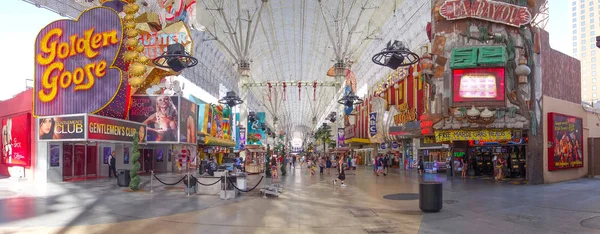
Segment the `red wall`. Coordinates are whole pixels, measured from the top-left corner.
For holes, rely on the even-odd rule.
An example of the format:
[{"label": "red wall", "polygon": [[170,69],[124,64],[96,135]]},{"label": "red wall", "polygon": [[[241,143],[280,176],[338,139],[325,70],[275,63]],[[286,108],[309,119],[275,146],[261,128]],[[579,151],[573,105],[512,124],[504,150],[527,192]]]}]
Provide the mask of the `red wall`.
[{"label": "red wall", "polygon": [[[10,99],[4,101],[0,101],[0,118],[0,122],[4,119],[13,117],[20,114],[31,113],[33,104],[32,99],[32,89],[29,89],[18,94],[14,97]],[[31,162],[31,166],[25,168],[26,177],[33,180],[33,170],[31,170],[35,167],[36,159],[35,155],[36,150],[36,146],[35,131],[37,122],[32,120],[31,125],[30,141],[31,155],[30,154]],[[0,163],[0,175],[9,176],[8,165]]]}]

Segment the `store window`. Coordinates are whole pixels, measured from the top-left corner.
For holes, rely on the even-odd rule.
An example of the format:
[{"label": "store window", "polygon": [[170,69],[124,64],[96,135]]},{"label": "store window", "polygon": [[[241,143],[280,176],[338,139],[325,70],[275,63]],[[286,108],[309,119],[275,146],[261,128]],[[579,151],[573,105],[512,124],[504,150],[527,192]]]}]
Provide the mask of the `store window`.
[{"label": "store window", "polygon": [[597,86],[595,85],[593,85],[592,88],[592,90],[595,90],[593,91],[597,90]]},{"label": "store window", "polygon": [[594,13],[592,13],[594,12],[590,13],[590,17],[594,17]]},{"label": "store window", "polygon": [[596,62],[596,58],[594,57],[592,57],[591,62]]},{"label": "store window", "polygon": [[593,98],[596,98],[597,96],[596,92],[595,94],[594,92],[592,95]]},{"label": "store window", "polygon": [[581,26],[585,26],[585,22],[583,21],[581,22],[580,23]]}]

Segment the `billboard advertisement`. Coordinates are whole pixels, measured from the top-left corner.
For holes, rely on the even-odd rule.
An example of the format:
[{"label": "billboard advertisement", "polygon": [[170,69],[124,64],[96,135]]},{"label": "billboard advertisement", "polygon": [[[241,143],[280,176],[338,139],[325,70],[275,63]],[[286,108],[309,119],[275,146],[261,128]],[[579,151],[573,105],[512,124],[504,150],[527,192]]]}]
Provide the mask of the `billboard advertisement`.
[{"label": "billboard advertisement", "polygon": [[195,144],[197,143],[196,138],[197,134],[198,110],[198,106],[194,103],[188,100],[182,98],[180,101],[180,120],[179,137],[179,141],[183,143],[188,143]]},{"label": "billboard advertisement", "polygon": [[2,158],[4,163],[16,166],[23,166],[25,167],[30,166],[31,158],[30,136],[31,128],[31,114],[23,114],[10,118],[2,119],[2,126],[3,156]]},{"label": "billboard advertisement", "polygon": [[343,128],[338,128],[337,135],[337,147],[345,147],[345,129]]},{"label": "billboard advertisement", "polygon": [[98,141],[121,142],[125,142],[130,143],[133,141],[133,137],[136,132],[140,133],[139,134],[139,143],[146,143],[146,126],[142,124],[134,122],[122,120],[106,117],[100,116],[90,115],[88,116],[87,131],[87,136],[88,140]]},{"label": "billboard advertisement", "polygon": [[246,140],[247,138],[247,144],[263,144],[260,142],[262,139],[266,139],[266,134],[264,130],[262,130],[261,126],[264,122],[266,125],[266,116],[265,112],[258,112],[257,114],[256,112],[256,117],[252,122],[249,118],[248,120],[247,133]]},{"label": "billboard advertisement", "polygon": [[237,133],[236,136],[236,145],[235,149],[237,150],[241,150],[245,149],[246,139],[246,128],[236,128]]},{"label": "billboard advertisement", "polygon": [[132,97],[132,103],[129,115],[129,120],[147,125],[147,142],[160,143],[178,143],[179,128],[179,114],[178,110],[179,104],[179,97],[175,96],[155,96],[137,95]]},{"label": "billboard advertisement", "polygon": [[38,118],[38,125],[39,129],[38,140],[41,141],[85,141],[85,115],[68,115],[66,116],[52,116],[48,117]]},{"label": "billboard advertisement", "polygon": [[584,161],[583,138],[583,123],[582,118],[555,113],[548,113],[548,162],[548,169],[549,171],[584,167],[583,166]]},{"label": "billboard advertisement", "polygon": [[102,111],[118,96],[124,95],[128,90],[122,88],[124,82],[121,70],[114,66],[122,46],[123,31],[122,22],[117,12],[108,8],[99,7],[84,11],[77,20],[59,20],[51,23],[42,29],[36,38],[34,56],[35,69],[33,98],[34,102],[33,112],[35,116],[50,116],[83,113],[96,113]]}]

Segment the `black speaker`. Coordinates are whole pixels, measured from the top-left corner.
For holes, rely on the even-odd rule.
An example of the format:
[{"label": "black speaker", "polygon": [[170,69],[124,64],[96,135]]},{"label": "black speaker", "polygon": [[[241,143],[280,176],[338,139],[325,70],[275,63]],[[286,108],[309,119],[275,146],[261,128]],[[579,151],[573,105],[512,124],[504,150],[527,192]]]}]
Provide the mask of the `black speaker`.
[{"label": "black speaker", "polygon": [[176,57],[172,57],[167,59],[167,63],[170,68],[174,71],[177,72],[181,71],[187,67],[187,64],[180,60],[180,59]]},{"label": "black speaker", "polygon": [[393,55],[386,59],[386,66],[390,68],[395,70],[403,64],[404,58],[403,56],[399,56],[394,54]]},{"label": "black speaker", "polygon": [[172,55],[174,54],[179,55],[184,55],[186,54],[184,45],[179,43],[175,43],[167,46],[167,54]]}]

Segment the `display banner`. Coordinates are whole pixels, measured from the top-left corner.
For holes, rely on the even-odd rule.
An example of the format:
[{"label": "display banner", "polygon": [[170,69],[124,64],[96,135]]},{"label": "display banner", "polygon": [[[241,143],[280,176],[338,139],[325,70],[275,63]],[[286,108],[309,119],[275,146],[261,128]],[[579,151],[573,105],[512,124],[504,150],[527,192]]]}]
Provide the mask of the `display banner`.
[{"label": "display banner", "polygon": [[236,140],[236,145],[235,149],[238,150],[243,150],[245,149],[246,139],[246,128],[235,128],[237,129]]},{"label": "display banner", "polygon": [[60,145],[56,144],[51,144],[50,147],[50,167],[59,167],[60,165]]},{"label": "display banner", "polygon": [[130,160],[130,149],[128,147],[124,147],[123,150],[123,163],[125,164],[129,164]]},{"label": "display banner", "polygon": [[208,135],[208,122],[209,110],[210,104],[199,104],[198,107],[198,117],[197,122],[198,120],[197,134],[200,135]]},{"label": "display banner", "polygon": [[338,128],[337,135],[337,147],[345,147],[345,129],[343,128]]},{"label": "display banner", "polygon": [[500,130],[492,129],[483,129],[481,130],[435,130],[435,136],[436,142],[462,141],[475,140],[496,141],[507,140],[511,140],[511,130],[505,129]]},{"label": "display banner", "polygon": [[564,169],[579,168],[583,167],[584,160],[583,139],[583,123],[582,118],[555,113],[548,113],[548,170],[552,171]]},{"label": "display banner", "polygon": [[128,121],[93,115],[89,115],[87,125],[87,140],[98,141],[121,142],[131,143],[133,141],[133,137],[136,132],[139,132],[139,143],[142,144],[146,142],[146,127],[144,124]]},{"label": "display banner", "polygon": [[261,141],[262,139],[266,139],[266,134],[264,130],[262,130],[261,125],[262,123],[266,123],[266,114],[263,112],[258,112],[257,114],[256,112],[256,117],[252,122],[249,118],[248,120],[247,137],[247,144],[262,144]]},{"label": "display banner", "polygon": [[198,110],[198,106],[194,103],[181,97],[180,102],[180,112],[181,116],[180,116],[179,141],[185,143],[197,144],[197,140],[196,138],[197,134]]},{"label": "display banner", "polygon": [[121,90],[122,81],[122,74],[121,70],[113,66],[119,54],[123,36],[122,21],[117,12],[109,8],[97,7],[83,12],[77,20],[59,20],[49,24],[41,30],[36,38],[35,47],[34,100],[33,112],[35,116],[46,116],[82,113],[97,113],[109,105]]},{"label": "display banner", "polygon": [[376,124],[377,120],[377,113],[375,112],[371,112],[373,113],[369,113],[369,133],[371,137],[375,136],[377,133],[377,128]]},{"label": "display banner", "polygon": [[178,143],[179,111],[178,113],[179,100],[179,96],[157,96],[135,95],[131,99],[132,104],[129,115],[129,119],[135,122],[142,123],[147,125],[147,142],[160,143]]},{"label": "display banner", "polygon": [[25,167],[30,166],[31,158],[30,136],[31,130],[31,114],[23,114],[12,118],[2,119],[2,126],[3,156],[4,163],[15,166],[23,166]]},{"label": "display banner", "polygon": [[40,118],[38,118],[38,124],[39,128],[38,141],[85,141],[86,137],[85,136],[85,115],[72,115],[68,116],[55,116]]},{"label": "display banner", "polygon": [[177,22],[169,25],[160,31],[156,32],[149,31],[151,32],[140,31],[140,35],[138,36],[139,42],[143,45],[145,49],[142,53],[151,60],[161,55],[166,52],[167,46],[178,43],[183,45],[186,51],[193,53],[193,42],[190,31],[187,26],[182,20]]},{"label": "display banner", "polygon": [[380,145],[379,149],[382,150],[386,150],[387,148],[387,143],[380,143]]},{"label": "display banner", "polygon": [[439,8],[439,12],[441,16],[448,20],[455,20],[469,18],[473,18],[507,25],[517,27],[528,24],[532,21],[532,15],[527,7],[499,1],[489,0],[471,0],[467,1],[461,0],[446,0]]}]

